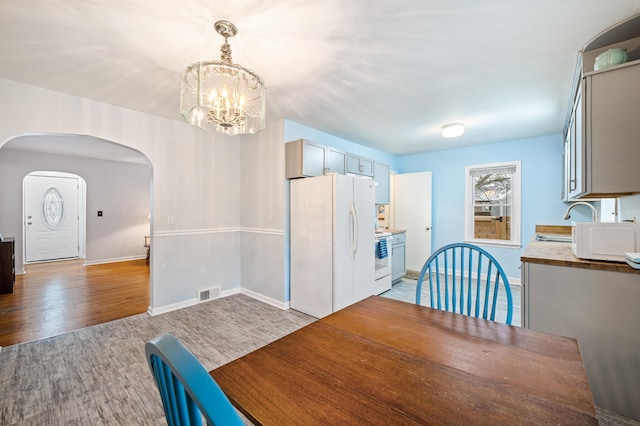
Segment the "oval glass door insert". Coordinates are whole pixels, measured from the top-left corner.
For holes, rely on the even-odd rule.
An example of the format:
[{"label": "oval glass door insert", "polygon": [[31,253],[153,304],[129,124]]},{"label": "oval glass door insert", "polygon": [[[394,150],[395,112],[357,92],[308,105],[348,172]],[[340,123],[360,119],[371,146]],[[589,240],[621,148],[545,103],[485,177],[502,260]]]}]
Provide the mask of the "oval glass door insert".
[{"label": "oval glass door insert", "polygon": [[56,188],[50,187],[44,194],[42,202],[43,216],[44,222],[47,227],[52,230],[58,229],[62,223],[64,211],[63,200],[60,192]]}]

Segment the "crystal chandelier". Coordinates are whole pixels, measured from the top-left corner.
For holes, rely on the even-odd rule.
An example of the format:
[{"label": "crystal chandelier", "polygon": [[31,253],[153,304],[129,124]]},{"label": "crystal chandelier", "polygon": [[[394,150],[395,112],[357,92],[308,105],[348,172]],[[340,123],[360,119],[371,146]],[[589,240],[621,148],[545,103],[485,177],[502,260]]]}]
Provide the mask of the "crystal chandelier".
[{"label": "crystal chandelier", "polygon": [[228,38],[237,35],[237,28],[230,22],[222,20],[214,24],[216,31],[226,39],[220,49],[220,61],[197,62],[188,65],[181,77],[181,100],[180,105],[181,113],[187,122],[206,130],[215,130],[229,135],[248,134],[256,133],[265,127],[265,89],[263,79],[252,71],[232,62],[231,51]]}]

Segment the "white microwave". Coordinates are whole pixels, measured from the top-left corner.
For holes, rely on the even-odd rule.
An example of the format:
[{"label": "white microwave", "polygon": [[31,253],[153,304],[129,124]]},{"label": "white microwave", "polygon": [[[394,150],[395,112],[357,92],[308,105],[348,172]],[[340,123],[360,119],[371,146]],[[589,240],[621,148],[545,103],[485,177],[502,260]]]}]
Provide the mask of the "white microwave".
[{"label": "white microwave", "polygon": [[640,252],[640,223],[629,222],[611,223],[581,222],[572,222],[572,249],[574,254],[579,258],[583,259],[625,262],[625,252]]}]

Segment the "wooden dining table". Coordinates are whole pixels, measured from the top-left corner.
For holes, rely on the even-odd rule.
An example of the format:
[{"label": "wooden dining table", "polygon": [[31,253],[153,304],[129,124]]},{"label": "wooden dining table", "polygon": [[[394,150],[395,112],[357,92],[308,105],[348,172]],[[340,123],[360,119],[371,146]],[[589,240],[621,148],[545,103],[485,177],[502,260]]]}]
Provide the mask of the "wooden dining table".
[{"label": "wooden dining table", "polygon": [[288,335],[210,372],[236,408],[256,425],[364,424],[402,425],[407,424],[581,424],[598,424],[594,404],[576,340],[429,308],[378,296],[372,296],[312,323]]}]

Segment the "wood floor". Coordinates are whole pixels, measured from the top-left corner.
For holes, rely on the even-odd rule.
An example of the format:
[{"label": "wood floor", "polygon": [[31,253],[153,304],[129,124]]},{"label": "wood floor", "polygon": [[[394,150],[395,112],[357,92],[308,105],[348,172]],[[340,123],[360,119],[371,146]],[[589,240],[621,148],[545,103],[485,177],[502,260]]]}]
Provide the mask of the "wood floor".
[{"label": "wood floor", "polygon": [[150,288],[149,269],[144,259],[131,261],[87,266],[82,266],[82,260],[74,260],[26,265],[26,274],[16,276],[13,294],[0,294],[0,347],[13,345],[56,335],[121,318],[142,313],[148,310],[150,298]]}]

